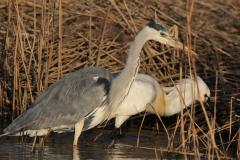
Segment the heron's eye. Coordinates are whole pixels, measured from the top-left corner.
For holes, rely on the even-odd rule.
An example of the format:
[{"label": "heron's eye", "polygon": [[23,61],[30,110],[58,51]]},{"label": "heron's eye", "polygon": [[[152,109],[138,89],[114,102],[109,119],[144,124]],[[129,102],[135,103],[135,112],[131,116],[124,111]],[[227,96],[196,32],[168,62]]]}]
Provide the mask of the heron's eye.
[{"label": "heron's eye", "polygon": [[160,34],[162,37],[166,37],[166,34],[162,32],[160,32]]},{"label": "heron's eye", "polygon": [[204,97],[208,97],[206,93],[204,96]]}]

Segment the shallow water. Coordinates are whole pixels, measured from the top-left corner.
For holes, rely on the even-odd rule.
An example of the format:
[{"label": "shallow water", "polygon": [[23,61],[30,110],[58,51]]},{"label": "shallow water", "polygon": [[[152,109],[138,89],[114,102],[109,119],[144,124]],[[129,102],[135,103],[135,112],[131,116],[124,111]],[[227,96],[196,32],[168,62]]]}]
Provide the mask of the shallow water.
[{"label": "shallow water", "polygon": [[[99,159],[130,160],[157,159],[156,157],[166,159],[184,159],[184,155],[170,152],[162,152],[158,150],[155,154],[155,149],[148,149],[151,148],[161,148],[163,149],[167,147],[168,142],[166,133],[160,131],[160,135],[156,135],[156,131],[142,130],[140,135],[139,142],[139,147],[148,147],[146,148],[136,148],[138,135],[138,130],[131,129],[126,132],[124,138],[120,140],[115,139],[113,145],[111,145],[113,140],[109,139],[109,135],[111,132],[111,130],[104,129],[91,129],[91,130],[83,132],[79,139],[77,147],[73,147],[72,142],[73,144],[74,133],[61,133],[63,134],[52,133],[48,136],[44,142],[44,148],[39,150],[39,137],[37,140],[34,152],[31,152],[33,144],[34,138],[30,137],[25,137],[22,143],[22,137],[10,137],[8,136],[0,137],[0,160],[11,159],[54,159],[61,160],[72,159],[76,160],[95,159],[101,160]],[[229,151],[228,156],[232,157],[236,150]],[[203,155],[207,151],[202,150],[205,146],[199,146]],[[177,142],[177,137],[175,137],[174,144],[178,143]],[[190,159],[194,159],[194,157],[187,157]],[[235,145],[233,145],[233,148],[236,148]],[[97,137],[96,141],[93,140]],[[201,157],[204,159],[207,157]]]},{"label": "shallow water", "polygon": [[[0,137],[0,159],[59,159],[57,160],[66,159],[82,160],[89,159],[122,159],[131,160],[135,159],[139,160],[146,159],[156,159],[156,155],[154,150],[148,150],[139,148],[127,147],[123,145],[127,145],[136,146],[138,132],[125,132],[125,137],[121,140],[115,140],[114,143],[115,145],[111,146],[112,140],[108,138],[111,131],[109,130],[98,129],[94,129],[89,131],[83,132],[79,139],[78,144],[75,148],[72,144],[73,142],[74,133],[65,133],[61,134],[53,133],[48,136],[45,142],[43,152],[39,152],[39,137],[37,140],[34,153],[31,152],[34,138],[26,137],[26,142],[22,142],[22,137]],[[159,148],[167,145],[167,141],[166,136],[153,135],[157,132],[149,131],[145,131],[141,133],[140,138],[139,146],[151,147],[155,147]],[[103,134],[98,137],[96,141],[93,140],[101,133]],[[159,151],[158,155],[161,153]]]}]

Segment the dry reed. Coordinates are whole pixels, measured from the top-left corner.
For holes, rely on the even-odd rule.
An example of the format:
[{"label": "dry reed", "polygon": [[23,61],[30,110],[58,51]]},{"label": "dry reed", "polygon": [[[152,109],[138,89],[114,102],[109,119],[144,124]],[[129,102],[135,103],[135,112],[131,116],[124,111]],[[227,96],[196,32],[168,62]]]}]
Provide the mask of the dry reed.
[{"label": "dry reed", "polygon": [[[150,21],[160,22],[168,27],[175,38],[179,39],[191,49],[196,51],[199,57],[185,56],[179,51],[155,42],[147,42],[143,48],[139,72],[153,76],[163,86],[173,85],[172,81],[189,75],[200,76],[207,84],[211,90],[212,95],[211,99],[216,109],[213,117],[207,112],[202,104],[196,108],[194,103],[191,111],[181,112],[181,119],[169,126],[168,130],[174,129],[174,135],[179,127],[180,128],[182,144],[174,148],[183,150],[186,159],[191,150],[187,150],[187,146],[193,141],[194,148],[193,155],[198,159],[203,156],[198,146],[202,143],[206,146],[205,150],[208,158],[215,156],[219,159],[225,152],[233,141],[238,141],[237,155],[239,156],[239,121],[240,105],[239,96],[240,68],[239,61],[240,42],[239,27],[240,6],[237,0],[204,0],[198,1],[190,0],[158,1],[154,0],[138,1],[122,1],[110,0],[111,4],[102,0],[97,1],[91,0],[82,1],[64,0],[44,0],[40,1],[34,0],[27,1],[21,0],[1,0],[0,5],[0,47],[0,107],[1,119],[6,112],[13,119],[27,109],[31,104],[47,87],[61,78],[78,69],[90,66],[100,66],[106,68],[112,73],[120,73],[124,67],[127,57],[130,44],[139,29]],[[222,130],[229,131],[228,144],[221,143],[222,151],[215,142],[215,137],[220,136]],[[217,127],[215,122],[216,116],[220,117],[224,125]],[[33,149],[35,144],[34,140]]]}]

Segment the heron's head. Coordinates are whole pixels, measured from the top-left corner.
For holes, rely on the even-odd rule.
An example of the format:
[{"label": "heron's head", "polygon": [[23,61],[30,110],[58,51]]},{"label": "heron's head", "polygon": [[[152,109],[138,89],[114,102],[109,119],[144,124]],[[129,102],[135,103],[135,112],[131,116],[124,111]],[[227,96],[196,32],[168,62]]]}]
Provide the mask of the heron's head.
[{"label": "heron's head", "polygon": [[[158,23],[150,22],[150,23],[143,27],[143,29],[139,31],[139,34],[142,30],[143,31],[147,34],[148,38],[148,39],[157,41],[163,44],[167,44],[173,47],[179,48],[183,50],[185,50],[185,52],[188,52],[188,48],[187,47],[183,47],[183,45],[180,41],[173,37],[169,30],[168,30],[166,26],[163,25]],[[196,53],[192,51],[190,53],[197,55],[196,54]]]}]

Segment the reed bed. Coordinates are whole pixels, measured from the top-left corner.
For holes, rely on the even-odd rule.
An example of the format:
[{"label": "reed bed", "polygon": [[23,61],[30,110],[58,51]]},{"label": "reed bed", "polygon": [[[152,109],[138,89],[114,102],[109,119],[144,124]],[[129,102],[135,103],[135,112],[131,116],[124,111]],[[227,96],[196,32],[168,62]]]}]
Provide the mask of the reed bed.
[{"label": "reed bed", "polygon": [[[167,26],[175,37],[197,53],[198,57],[185,55],[180,51],[155,42],[147,42],[143,48],[141,56],[141,63],[139,72],[150,75],[156,79],[162,86],[173,86],[173,81],[194,73],[201,77],[207,84],[211,90],[211,100],[216,108],[216,116],[221,117],[224,126],[216,127],[214,118],[202,107],[194,107],[182,113],[182,118],[170,126],[166,131],[180,129],[182,134],[182,143],[174,149],[181,150],[185,153],[193,152],[196,158],[200,158],[198,146],[200,142],[197,140],[202,139],[201,143],[206,145],[205,152],[209,159],[212,154],[218,157],[227,156],[228,147],[234,141],[239,141],[239,125],[240,101],[239,94],[240,72],[240,29],[239,15],[240,5],[237,0],[209,0],[193,1],[175,0],[171,1],[165,0],[160,1],[154,0],[137,1],[111,0],[107,1],[101,0],[83,0],[79,1],[67,0],[1,0],[0,5],[0,66],[0,110],[2,121],[6,115],[13,119],[27,109],[31,104],[48,86],[72,72],[88,66],[100,66],[106,68],[112,73],[120,73],[124,67],[128,54],[129,47],[137,32],[150,21],[158,22]],[[227,144],[220,143],[221,149],[214,141],[215,136],[223,138],[220,133],[226,130],[229,134]],[[186,144],[193,142],[195,150],[187,149]],[[239,157],[239,143],[236,152]],[[169,148],[171,144],[169,139]]]}]

